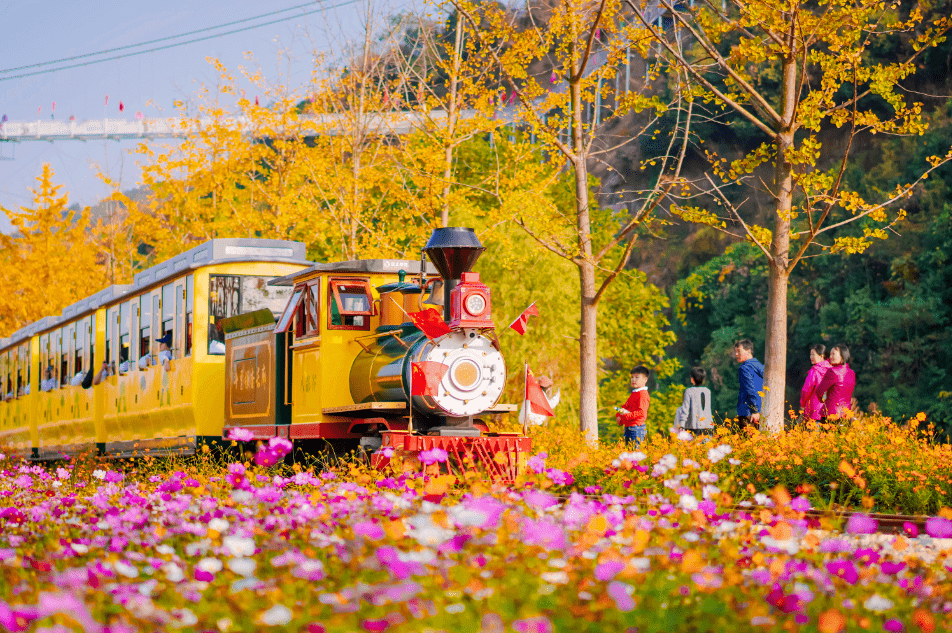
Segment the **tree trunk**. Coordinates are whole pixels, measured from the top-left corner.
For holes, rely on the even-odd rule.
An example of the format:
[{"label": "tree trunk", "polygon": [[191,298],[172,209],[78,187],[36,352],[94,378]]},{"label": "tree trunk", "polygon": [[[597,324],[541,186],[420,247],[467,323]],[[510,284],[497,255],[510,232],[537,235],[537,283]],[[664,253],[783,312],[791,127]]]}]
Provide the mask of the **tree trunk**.
[{"label": "tree trunk", "polygon": [[764,378],[765,394],[763,401],[761,428],[772,433],[779,433],[783,428],[785,402],[787,339],[787,297],[789,273],[789,256],[791,217],[794,190],[793,171],[788,155],[792,148],[795,134],[794,121],[797,98],[797,69],[795,56],[791,55],[784,59],[782,105],[783,124],[775,143],[776,153],[774,191],[777,205],[770,252],[767,311],[766,318],[765,374]]},{"label": "tree trunk", "polygon": [[591,230],[588,182],[587,157],[585,152],[584,123],[582,113],[582,92],[579,85],[578,63],[575,63],[572,72],[573,81],[569,85],[572,103],[572,116],[570,122],[574,156],[569,157],[573,167],[576,193],[577,236],[579,249],[580,299],[580,429],[587,444],[593,448],[598,447],[598,367],[597,344],[597,315],[595,265],[592,254]]},{"label": "tree trunk", "polygon": [[441,214],[441,225],[445,227],[449,226],[449,198],[451,191],[451,182],[453,166],[456,126],[458,114],[458,81],[460,72],[462,41],[462,21],[457,14],[453,66],[453,72],[450,78],[450,91],[447,112],[447,122],[446,135],[444,139],[444,171],[443,196]]}]

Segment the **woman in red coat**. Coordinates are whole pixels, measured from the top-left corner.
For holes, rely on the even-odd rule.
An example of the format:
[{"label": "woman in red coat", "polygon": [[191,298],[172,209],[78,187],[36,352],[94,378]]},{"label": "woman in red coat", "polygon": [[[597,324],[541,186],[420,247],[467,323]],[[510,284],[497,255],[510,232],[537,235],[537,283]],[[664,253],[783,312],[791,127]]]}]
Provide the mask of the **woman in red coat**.
[{"label": "woman in red coat", "polygon": [[808,372],[801,394],[800,403],[804,420],[820,420],[823,415],[823,403],[819,400],[817,389],[822,379],[831,367],[830,363],[824,359],[825,345],[817,344],[810,347],[810,358],[812,365]]},{"label": "woman in red coat", "polygon": [[846,411],[850,410],[851,399],[855,385],[855,373],[849,366],[850,355],[848,348],[844,345],[836,345],[831,349],[829,361],[832,366],[823,377],[816,390],[817,396],[824,401],[823,418],[833,416],[843,417]]}]

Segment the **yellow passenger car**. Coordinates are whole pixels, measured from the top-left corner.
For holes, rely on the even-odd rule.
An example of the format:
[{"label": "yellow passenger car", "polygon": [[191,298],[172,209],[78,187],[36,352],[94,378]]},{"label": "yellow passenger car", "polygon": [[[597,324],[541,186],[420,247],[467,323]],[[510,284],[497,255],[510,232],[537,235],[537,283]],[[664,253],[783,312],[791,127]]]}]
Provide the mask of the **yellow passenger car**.
[{"label": "yellow passenger car", "polygon": [[267,308],[280,315],[292,289],[268,286],[268,282],[308,266],[302,243],[255,239],[215,239],[135,275],[133,285],[112,286],[67,308],[61,315],[42,319],[0,342],[0,376],[6,389],[0,408],[0,443],[43,460],[93,449],[117,456],[148,452],[191,451],[206,438],[220,438],[224,420],[224,335],[218,324],[222,319]]}]

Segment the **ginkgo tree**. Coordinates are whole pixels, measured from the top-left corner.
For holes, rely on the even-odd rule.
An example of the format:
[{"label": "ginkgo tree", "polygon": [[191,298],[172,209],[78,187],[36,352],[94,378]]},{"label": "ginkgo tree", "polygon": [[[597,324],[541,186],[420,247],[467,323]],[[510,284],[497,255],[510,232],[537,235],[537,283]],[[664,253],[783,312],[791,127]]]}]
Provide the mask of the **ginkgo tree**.
[{"label": "ginkgo tree", "polygon": [[[679,207],[682,217],[729,231],[734,226],[764,254],[770,264],[766,313],[765,390],[762,427],[775,432],[783,428],[787,343],[787,296],[790,273],[805,257],[834,252],[860,253],[905,216],[896,204],[911,194],[918,180],[868,200],[847,186],[846,177],[858,141],[873,134],[922,135],[927,131],[920,104],[903,90],[902,82],[914,73],[924,50],[943,42],[952,24],[949,14],[926,19],[919,7],[878,0],[742,0],[679,2],[672,0],[625,0],[626,8],[637,17],[654,42],[652,50],[664,61],[672,76],[690,77],[694,98],[708,106],[710,115],[737,127],[747,127],[758,141],[745,156],[731,161],[709,151],[711,170],[700,185],[726,211],[719,214],[686,202]],[[755,195],[739,203],[736,186],[742,182],[766,192],[768,222],[763,226]],[[931,158],[920,170],[919,181],[952,158],[951,152]],[[885,45],[906,52],[887,62],[872,59]],[[843,230],[856,222],[860,231]]]},{"label": "ginkgo tree", "polygon": [[[688,145],[691,104],[680,99],[679,82],[668,82],[673,91],[653,85],[654,74],[639,66],[635,83],[621,81],[631,77],[631,59],[646,58],[650,39],[641,25],[625,17],[622,0],[553,0],[527,3],[526,11],[513,12],[497,4],[452,0],[457,10],[471,25],[474,60],[494,70],[504,91],[498,97],[518,113],[514,135],[521,134],[537,145],[535,174],[526,168],[521,174],[529,185],[520,190],[514,187],[501,208],[542,247],[571,262],[579,276],[579,300],[580,428],[589,445],[597,445],[600,358],[598,352],[598,307],[612,283],[627,270],[638,230],[665,201],[672,188],[681,186],[680,173]],[[607,164],[613,151],[635,144],[639,145],[640,165],[632,174],[608,169],[625,184],[608,213],[599,213],[599,202],[593,194],[593,166]],[[562,169],[571,174],[574,183],[572,199],[554,205],[541,192],[557,183]],[[660,118],[666,117],[670,132],[663,143],[639,143],[655,139]],[[628,362],[649,360],[629,357]]]},{"label": "ginkgo tree", "polygon": [[3,254],[0,258],[0,297],[0,334],[6,335],[45,316],[58,314],[63,308],[101,288],[106,280],[106,267],[102,265],[98,247],[89,237],[89,209],[76,210],[68,208],[68,196],[54,180],[54,170],[46,163],[37,179],[37,186],[32,190],[33,204],[15,210],[0,208],[0,212],[6,213],[14,228],[14,235],[2,237]]}]

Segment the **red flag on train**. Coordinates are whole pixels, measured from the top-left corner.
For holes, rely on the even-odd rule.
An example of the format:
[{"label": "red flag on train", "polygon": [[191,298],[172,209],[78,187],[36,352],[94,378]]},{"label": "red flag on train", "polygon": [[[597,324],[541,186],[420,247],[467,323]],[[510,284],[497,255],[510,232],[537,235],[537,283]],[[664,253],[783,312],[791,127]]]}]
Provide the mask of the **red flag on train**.
[{"label": "red flag on train", "polygon": [[539,312],[534,301],[521,315],[510,324],[509,328],[516,331],[521,335],[525,334],[527,327],[528,320],[530,316],[539,316]]},{"label": "red flag on train", "polygon": [[526,364],[525,398],[529,403],[531,412],[537,414],[552,417],[554,413],[540,385],[536,380],[528,366]]},{"label": "red flag on train", "polygon": [[447,334],[451,331],[448,325],[444,322],[441,314],[436,310],[432,308],[428,308],[423,311],[408,313],[408,315],[416,326],[430,339],[433,340]]},{"label": "red flag on train", "polygon": [[411,395],[417,396],[434,396],[438,395],[438,387],[440,382],[448,369],[448,367],[442,363],[430,361],[411,362]]}]

